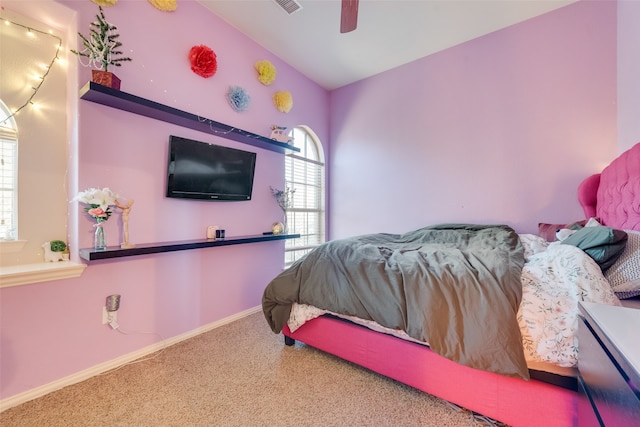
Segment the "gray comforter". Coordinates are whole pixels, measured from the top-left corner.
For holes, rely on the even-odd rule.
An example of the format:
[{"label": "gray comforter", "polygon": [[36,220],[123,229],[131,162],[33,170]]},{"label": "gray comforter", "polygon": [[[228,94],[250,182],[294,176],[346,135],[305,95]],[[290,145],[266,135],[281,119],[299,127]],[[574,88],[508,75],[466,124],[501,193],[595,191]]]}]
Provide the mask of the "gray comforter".
[{"label": "gray comforter", "polygon": [[294,302],[311,305],[334,312],[374,321],[387,328],[403,330],[412,338],[428,343],[432,350],[449,359],[471,367],[514,377],[529,378],[516,317],[522,294],[520,276],[524,261],[523,250],[517,235],[510,227],[457,224],[450,224],[423,228],[402,235],[374,234],[333,241],[323,244],[276,277],[265,289],[262,303],[265,316],[273,331],[279,333],[287,321]]}]

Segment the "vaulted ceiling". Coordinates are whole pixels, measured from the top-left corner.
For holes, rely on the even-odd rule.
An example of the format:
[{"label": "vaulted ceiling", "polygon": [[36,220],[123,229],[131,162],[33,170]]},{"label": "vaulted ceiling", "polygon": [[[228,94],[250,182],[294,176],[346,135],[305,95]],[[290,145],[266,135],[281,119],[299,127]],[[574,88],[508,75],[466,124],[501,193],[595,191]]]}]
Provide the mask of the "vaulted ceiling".
[{"label": "vaulted ceiling", "polygon": [[286,2],[296,2],[301,8],[290,15],[274,0],[197,0],[224,20],[326,89],[331,90],[410,62],[442,50],[570,4],[579,0],[360,0],[357,29],[344,35],[340,33],[341,0],[280,0]]}]

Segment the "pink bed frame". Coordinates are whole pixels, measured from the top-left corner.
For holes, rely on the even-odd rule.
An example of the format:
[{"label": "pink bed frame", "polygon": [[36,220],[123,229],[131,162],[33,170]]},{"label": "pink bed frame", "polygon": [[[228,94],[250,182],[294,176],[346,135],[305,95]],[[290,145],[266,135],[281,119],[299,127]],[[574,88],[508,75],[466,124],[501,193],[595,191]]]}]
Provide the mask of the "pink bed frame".
[{"label": "pink bed frame", "polygon": [[549,427],[574,426],[577,392],[535,380],[526,381],[470,368],[451,361],[435,353],[425,346],[373,331],[358,325],[330,317],[322,316],[306,323],[292,334],[285,324],[283,334],[311,346],[438,397],[513,426]]},{"label": "pink bed frame", "polygon": [[[306,323],[292,334],[286,325],[282,332],[287,338],[296,340],[438,397],[512,426],[531,426],[564,427],[577,425],[578,395],[576,391],[533,379],[526,381],[479,370],[460,365],[434,353],[427,347],[368,329],[352,323],[330,317],[322,316]],[[598,216],[606,225],[628,229],[640,229],[640,143],[612,162],[602,173],[587,178],[581,185],[578,192],[586,217]]]}]

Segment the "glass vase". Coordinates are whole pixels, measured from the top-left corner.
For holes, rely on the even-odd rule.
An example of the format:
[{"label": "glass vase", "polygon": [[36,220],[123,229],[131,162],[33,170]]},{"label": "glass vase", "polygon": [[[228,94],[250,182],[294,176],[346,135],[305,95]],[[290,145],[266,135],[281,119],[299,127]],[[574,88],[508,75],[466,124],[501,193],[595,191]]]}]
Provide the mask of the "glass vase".
[{"label": "glass vase", "polygon": [[289,230],[288,229],[288,218],[287,213],[285,210],[283,217],[283,229],[282,234],[288,234]]},{"label": "glass vase", "polygon": [[104,230],[101,224],[99,223],[95,226],[94,241],[94,249],[97,250],[106,250],[106,245],[105,241]]}]

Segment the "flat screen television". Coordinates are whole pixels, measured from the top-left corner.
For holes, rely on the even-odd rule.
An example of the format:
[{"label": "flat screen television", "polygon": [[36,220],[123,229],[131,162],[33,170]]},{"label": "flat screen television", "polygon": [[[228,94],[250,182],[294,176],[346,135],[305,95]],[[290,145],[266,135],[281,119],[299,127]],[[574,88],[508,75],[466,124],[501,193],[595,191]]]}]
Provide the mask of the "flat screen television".
[{"label": "flat screen television", "polygon": [[228,201],[244,201],[251,200],[256,160],[256,153],[236,149],[202,142],[171,135],[169,143],[166,196],[173,198],[195,199],[215,201],[221,200]]}]

